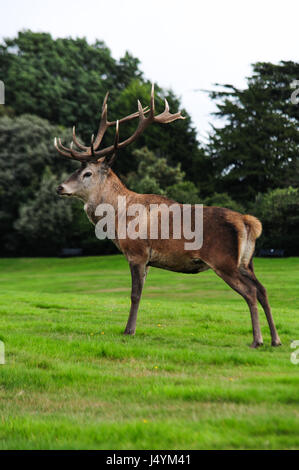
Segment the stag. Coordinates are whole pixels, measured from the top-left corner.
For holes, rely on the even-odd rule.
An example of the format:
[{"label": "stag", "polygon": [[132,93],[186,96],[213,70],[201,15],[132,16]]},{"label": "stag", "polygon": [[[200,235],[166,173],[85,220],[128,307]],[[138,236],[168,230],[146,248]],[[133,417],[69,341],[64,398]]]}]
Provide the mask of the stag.
[{"label": "stag", "polygon": [[[177,240],[173,235],[166,239],[159,238],[134,239],[119,237],[117,220],[115,220],[116,233],[113,242],[126,257],[130,267],[132,283],[131,292],[131,307],[124,335],[135,335],[138,308],[144,284],[150,266],[183,273],[197,273],[211,269],[246,300],[250,311],[253,331],[253,340],[251,347],[256,348],[263,344],[258,314],[257,299],[263,308],[269,325],[273,347],[281,344],[273,319],[265,287],[258,280],[254,272],[253,257],[256,239],[260,236],[262,229],[260,221],[252,215],[244,215],[226,208],[212,207],[203,207],[202,219],[203,229],[203,243],[199,250],[186,250],[184,236]],[[184,118],[181,113],[171,114],[166,99],[164,111],[160,115],[155,115],[154,87],[152,87],[150,106],[144,109],[138,100],[138,111],[119,120],[110,122],[107,117],[107,93],[103,102],[100,122],[96,136],[92,136],[90,146],[83,145],[76,136],[75,127],[73,129],[73,141],[70,147],[65,147],[60,140],[55,138],[54,144],[59,153],[66,157],[81,162],[81,167],[56,189],[60,196],[76,196],[84,202],[84,209],[91,222],[96,225],[99,219],[96,212],[97,207],[103,203],[113,205],[117,216],[118,196],[126,196],[127,205],[142,204],[148,211],[152,204],[165,204],[169,206],[175,202],[160,195],[148,194],[138,194],[128,189],[111,169],[118,151],[135,141],[151,123],[159,123],[166,124]],[[124,141],[119,141],[119,124],[138,118],[138,124],[134,133]],[[109,127],[115,127],[115,138],[113,144],[104,148],[100,148],[105,133]],[[194,210],[191,217],[195,217]]]}]

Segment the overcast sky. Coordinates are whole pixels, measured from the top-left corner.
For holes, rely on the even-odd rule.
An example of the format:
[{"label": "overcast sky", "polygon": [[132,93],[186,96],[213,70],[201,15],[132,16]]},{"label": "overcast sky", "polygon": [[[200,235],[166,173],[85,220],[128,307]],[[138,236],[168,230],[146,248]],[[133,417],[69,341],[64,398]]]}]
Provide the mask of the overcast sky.
[{"label": "overcast sky", "polygon": [[250,64],[259,61],[270,61],[276,63],[281,60],[291,60],[298,61],[298,40],[299,4],[298,0],[251,0],[250,2],[242,0],[149,0],[12,0],[6,1],[2,0],[0,10],[0,38],[15,36],[20,29],[50,32],[53,37],[85,37],[92,43],[96,38],[104,41],[111,50],[114,58],[119,58],[128,50],[141,60],[141,68],[147,78],[166,88],[172,88],[174,92],[182,98],[183,105],[190,114],[201,138],[207,135],[212,118],[209,114],[215,109],[210,100],[200,89],[211,89],[214,83],[231,83],[239,87],[245,86],[246,78],[251,72]]}]

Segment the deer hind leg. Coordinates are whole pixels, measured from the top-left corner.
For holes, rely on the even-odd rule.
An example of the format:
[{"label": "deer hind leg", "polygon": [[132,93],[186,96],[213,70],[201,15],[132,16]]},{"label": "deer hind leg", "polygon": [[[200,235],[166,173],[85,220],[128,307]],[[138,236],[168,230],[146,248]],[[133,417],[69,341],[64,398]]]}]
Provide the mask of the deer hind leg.
[{"label": "deer hind leg", "polygon": [[136,325],[138,309],[142,292],[142,291],[148,270],[148,267],[144,264],[137,264],[130,262],[130,267],[132,280],[131,299],[131,307],[129,316],[127,324],[125,329],[124,334],[130,335],[134,335],[136,330]]},{"label": "deer hind leg", "polygon": [[228,285],[242,296],[246,301],[248,305],[250,311],[253,331],[253,342],[251,345],[252,348],[257,348],[263,344],[263,340],[259,321],[257,305],[257,288],[247,279],[240,273],[238,268],[233,269],[235,270],[229,272],[220,270],[215,270],[216,274],[222,278]]},{"label": "deer hind leg", "polygon": [[252,258],[247,268],[243,268],[244,274],[256,286],[257,292],[257,297],[265,313],[270,330],[272,342],[272,346],[277,346],[281,345],[281,342],[275,326],[275,325],[271,311],[271,308],[269,303],[266,289],[258,280],[255,275],[253,265]]}]

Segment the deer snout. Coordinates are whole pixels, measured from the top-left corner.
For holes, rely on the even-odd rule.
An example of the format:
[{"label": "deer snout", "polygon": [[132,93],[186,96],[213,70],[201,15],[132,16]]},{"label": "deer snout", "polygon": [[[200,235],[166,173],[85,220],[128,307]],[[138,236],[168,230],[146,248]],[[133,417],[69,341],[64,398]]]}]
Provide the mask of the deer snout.
[{"label": "deer snout", "polygon": [[59,194],[59,195],[63,193],[64,188],[63,185],[60,185],[58,186],[56,192],[57,190],[57,194]]}]

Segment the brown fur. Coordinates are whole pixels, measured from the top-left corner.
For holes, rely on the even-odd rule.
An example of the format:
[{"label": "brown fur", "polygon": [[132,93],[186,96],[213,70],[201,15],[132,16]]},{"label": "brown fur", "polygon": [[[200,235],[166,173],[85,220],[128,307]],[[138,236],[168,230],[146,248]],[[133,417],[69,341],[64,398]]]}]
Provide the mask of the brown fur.
[{"label": "brown fur", "polygon": [[[243,215],[239,213],[225,208],[215,207],[203,207],[203,244],[200,249],[191,251],[184,248],[185,238],[174,239],[172,235],[172,221],[170,217],[170,238],[153,240],[149,238],[133,240],[129,238],[123,239],[118,238],[117,216],[116,220],[116,238],[114,242],[128,260],[131,269],[132,279],[131,309],[125,333],[134,335],[136,327],[137,312],[144,282],[150,266],[185,273],[198,273],[210,268],[245,299],[250,309],[254,339],[251,347],[256,347],[263,343],[259,323],[257,309],[257,298],[265,310],[270,327],[273,345],[279,345],[280,341],[275,328],[265,289],[255,277],[252,261],[256,238],[260,236],[262,229],[260,221],[251,215]],[[95,209],[99,203],[109,203],[114,207],[117,215],[117,208],[118,196],[126,196],[127,206],[138,203],[146,207],[149,214],[150,204],[165,204],[169,206],[175,202],[160,195],[148,194],[138,194],[126,188],[116,175],[107,165],[104,158],[97,163],[90,163],[70,177],[59,189],[60,194],[76,195],[85,201],[84,208],[91,221],[96,224],[99,218],[95,216]],[[84,186],[82,176],[86,169],[94,173],[89,187]],[[194,227],[194,207],[193,205],[192,221]]]}]

